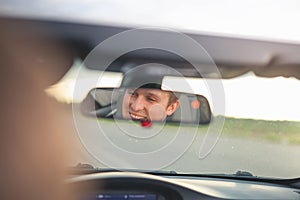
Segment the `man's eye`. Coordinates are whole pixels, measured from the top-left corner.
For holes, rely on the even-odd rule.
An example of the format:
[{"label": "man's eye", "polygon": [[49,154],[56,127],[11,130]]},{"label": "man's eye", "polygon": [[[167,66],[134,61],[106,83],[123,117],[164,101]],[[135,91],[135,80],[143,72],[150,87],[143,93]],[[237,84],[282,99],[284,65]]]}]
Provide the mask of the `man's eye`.
[{"label": "man's eye", "polygon": [[128,92],[131,97],[136,97],[138,95],[134,92]]},{"label": "man's eye", "polygon": [[134,93],[134,91],[127,91],[128,94],[133,95]]},{"label": "man's eye", "polygon": [[155,98],[149,97],[146,99],[151,102],[157,102],[157,100]]}]

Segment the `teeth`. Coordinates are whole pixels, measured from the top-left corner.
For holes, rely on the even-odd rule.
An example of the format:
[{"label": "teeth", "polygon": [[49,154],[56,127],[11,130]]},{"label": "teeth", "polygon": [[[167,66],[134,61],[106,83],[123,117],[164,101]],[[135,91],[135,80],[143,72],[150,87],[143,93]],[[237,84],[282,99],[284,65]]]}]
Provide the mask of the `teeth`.
[{"label": "teeth", "polygon": [[143,117],[134,115],[130,113],[131,118],[138,119],[138,120],[143,119],[145,118]]}]

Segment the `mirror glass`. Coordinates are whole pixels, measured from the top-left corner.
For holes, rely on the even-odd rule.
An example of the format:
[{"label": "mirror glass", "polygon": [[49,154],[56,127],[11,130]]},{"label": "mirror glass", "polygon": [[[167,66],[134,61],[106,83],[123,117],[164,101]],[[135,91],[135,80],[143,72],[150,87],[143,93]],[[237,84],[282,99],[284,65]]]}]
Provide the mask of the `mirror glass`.
[{"label": "mirror glass", "polygon": [[175,123],[207,124],[211,121],[212,115],[209,103],[205,96],[188,93],[174,92],[155,88],[150,85],[148,87],[134,88],[129,87],[123,88],[95,88],[91,90],[81,104],[81,111],[88,116],[100,118],[108,118],[129,120],[142,121],[161,121]]}]

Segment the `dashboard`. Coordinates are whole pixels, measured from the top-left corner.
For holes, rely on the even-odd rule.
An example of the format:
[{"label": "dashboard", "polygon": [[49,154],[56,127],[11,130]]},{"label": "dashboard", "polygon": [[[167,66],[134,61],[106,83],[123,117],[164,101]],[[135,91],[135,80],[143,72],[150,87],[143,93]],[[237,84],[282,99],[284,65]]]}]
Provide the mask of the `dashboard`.
[{"label": "dashboard", "polygon": [[278,184],[245,180],[200,177],[182,176],[162,176],[133,172],[105,172],[78,176],[70,178],[68,182],[72,189],[80,200],[164,200],[205,199],[300,199],[300,189],[288,186]]}]

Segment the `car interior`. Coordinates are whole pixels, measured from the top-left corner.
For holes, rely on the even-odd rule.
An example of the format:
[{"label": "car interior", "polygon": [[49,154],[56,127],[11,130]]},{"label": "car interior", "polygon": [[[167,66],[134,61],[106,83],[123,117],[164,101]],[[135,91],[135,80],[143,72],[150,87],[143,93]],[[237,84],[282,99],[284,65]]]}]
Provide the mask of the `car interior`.
[{"label": "car interior", "polygon": [[[206,128],[215,133],[220,126],[224,127],[224,117],[214,114],[218,108],[215,104],[225,96],[214,96],[215,100],[200,92],[186,91],[180,90],[178,85],[163,88],[165,77],[173,77],[197,79],[229,80],[251,72],[259,77],[267,78],[280,77],[300,79],[300,43],[296,43],[266,40],[259,40],[201,33],[182,33],[192,41],[200,44],[205,50],[199,55],[192,51],[186,52],[187,57],[180,56],[175,52],[158,49],[156,45],[148,48],[137,49],[124,53],[126,44],[135,42],[129,41],[122,43],[116,39],[122,38],[122,33],[128,33],[134,28],[127,26],[74,22],[59,20],[10,17],[2,16],[0,20],[1,27],[5,27],[4,41],[10,41],[11,35],[22,35],[22,40],[33,38],[39,41],[50,41],[48,45],[43,46],[34,52],[28,52],[28,60],[36,58],[38,53],[46,56],[45,61],[37,60],[31,62],[42,62],[41,66],[55,69],[53,78],[48,80],[46,75],[41,67],[39,75],[48,83],[41,86],[42,89],[58,82],[70,69],[76,59],[80,59],[87,70],[122,74],[122,80],[118,86],[102,86],[97,84],[100,78],[94,80],[82,95],[82,99],[77,103],[72,105],[72,121],[76,124],[77,138],[83,147],[87,159],[72,166],[65,166],[66,176],[64,184],[69,188],[71,199],[90,200],[94,199],[109,200],[135,199],[142,200],[160,200],[207,199],[300,199],[300,177],[277,178],[260,176],[245,169],[241,169],[231,173],[216,172],[206,173],[185,173],[160,166],[160,162],[165,166],[169,163],[176,163],[183,154],[194,149],[185,147],[194,144],[200,146],[197,142],[193,142],[195,137],[194,132]],[[129,88],[138,88],[148,82],[159,84],[161,91],[171,91],[178,95],[181,103],[179,108],[163,122],[154,122],[150,128],[140,126],[138,122],[122,118],[122,105],[125,90]],[[151,130],[170,128],[169,133],[176,132],[178,127],[183,127],[171,149],[162,158],[158,151],[165,148],[160,142],[155,140],[155,133]],[[178,40],[177,33],[162,29],[139,29],[133,34],[137,41],[147,38],[154,38],[160,43],[167,38]],[[211,145],[205,149],[209,152],[218,147],[217,138],[221,136],[217,134],[202,134],[204,143]],[[129,131],[130,140],[122,137],[119,142],[115,135],[118,131]],[[77,81],[73,94],[82,92],[81,86],[84,82]],[[135,151],[135,144],[141,148],[141,154],[136,153],[127,159],[126,154]],[[91,81],[82,73],[78,72],[76,80]],[[188,157],[180,162],[190,167],[195,167]],[[116,150],[111,152],[107,141],[115,141]],[[104,46],[105,42],[115,37],[117,42],[110,46]],[[10,60],[7,49],[1,49],[5,58]],[[148,146],[143,143],[147,139],[152,139],[156,141]],[[122,154],[120,149],[127,140],[126,151]],[[105,139],[97,145],[100,132]],[[174,149],[180,149],[183,144],[182,154],[177,154]],[[222,167],[225,161],[217,163],[214,167]],[[147,150],[153,152],[153,157],[147,157]],[[94,164],[102,161],[107,168]],[[205,159],[210,160],[209,153],[203,153]],[[57,62],[45,63],[54,57]],[[269,164],[267,169],[272,172],[272,164]],[[244,159],[233,158],[238,163]],[[89,157],[96,162],[87,162]],[[58,48],[54,48],[51,44],[58,44]],[[93,131],[93,127],[98,127],[97,131]],[[198,68],[194,66],[194,62],[198,64]],[[136,139],[140,134],[143,138]],[[252,161],[245,165],[252,165]],[[167,138],[171,143],[173,139]],[[56,51],[55,57],[52,50]],[[148,138],[147,134],[153,134]],[[298,166],[296,162],[291,164]],[[269,158],[260,158],[264,160]]]}]

